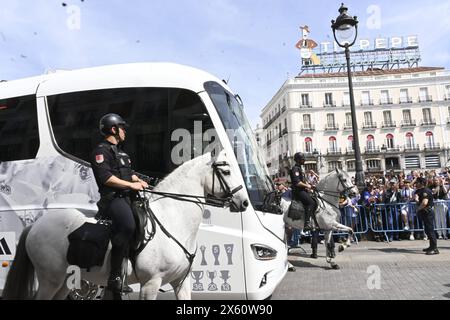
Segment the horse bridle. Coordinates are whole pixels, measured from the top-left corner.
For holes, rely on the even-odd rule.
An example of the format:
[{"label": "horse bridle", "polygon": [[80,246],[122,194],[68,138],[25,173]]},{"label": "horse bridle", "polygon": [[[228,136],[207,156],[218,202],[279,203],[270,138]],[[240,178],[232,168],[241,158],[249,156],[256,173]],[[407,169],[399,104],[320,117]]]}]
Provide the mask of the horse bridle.
[{"label": "horse bridle", "polygon": [[[233,196],[238,192],[244,188],[240,185],[232,190],[226,181],[225,176],[228,176],[232,173],[228,170],[222,168],[230,165],[224,161],[222,162],[214,162],[212,165],[213,170],[212,183],[212,194],[208,194],[206,198],[207,202],[209,201],[213,203],[217,201],[224,201],[230,203]],[[215,185],[216,177],[219,182],[221,189],[226,194],[222,197],[217,197],[215,194]]]},{"label": "horse bridle", "polygon": [[341,173],[340,174],[337,168],[336,171],[338,178],[337,190],[339,190],[339,186],[342,185],[343,188],[344,189],[338,192],[323,190],[319,190],[321,191],[317,192],[319,198],[324,201],[333,206],[333,207],[337,207],[336,206],[330,203],[321,197],[320,196],[319,192],[332,197],[338,197],[342,196],[349,197],[349,191],[351,191],[354,187],[355,186],[346,187],[345,182]]}]

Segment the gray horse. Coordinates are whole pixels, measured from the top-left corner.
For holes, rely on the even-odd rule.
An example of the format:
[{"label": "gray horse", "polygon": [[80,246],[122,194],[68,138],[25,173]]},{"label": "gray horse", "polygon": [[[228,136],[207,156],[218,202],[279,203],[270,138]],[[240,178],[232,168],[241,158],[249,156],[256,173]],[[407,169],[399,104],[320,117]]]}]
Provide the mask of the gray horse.
[{"label": "gray horse", "polygon": [[[333,269],[340,269],[334,260],[336,256],[334,248],[334,243],[331,242],[333,231],[348,232],[351,236],[353,233],[353,229],[339,223],[340,218],[339,199],[342,194],[351,197],[357,196],[359,192],[356,186],[352,184],[352,181],[347,172],[338,169],[320,181],[317,187],[318,201],[319,206],[315,213],[316,221],[320,230],[324,232],[325,240],[327,261]],[[288,217],[289,209],[291,202],[283,198],[280,203],[284,216],[284,222],[291,227],[298,229],[304,229],[304,219],[294,220]],[[339,246],[339,252],[343,252],[346,248],[351,246],[351,237],[348,237],[347,242]]]}]

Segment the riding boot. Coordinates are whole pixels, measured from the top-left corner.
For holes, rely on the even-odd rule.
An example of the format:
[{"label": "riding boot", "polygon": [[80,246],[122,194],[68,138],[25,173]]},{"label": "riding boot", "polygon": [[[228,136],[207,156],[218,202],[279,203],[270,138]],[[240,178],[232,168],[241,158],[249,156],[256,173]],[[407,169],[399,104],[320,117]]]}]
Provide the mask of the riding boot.
[{"label": "riding boot", "polygon": [[310,258],[314,259],[318,259],[317,250],[317,248],[312,248],[312,255],[311,253]]},{"label": "riding boot", "polygon": [[124,293],[129,293],[133,291],[129,286],[124,285],[124,276],[123,263],[126,256],[126,250],[120,247],[113,247],[111,253],[111,270],[106,289],[105,290],[104,300],[121,300],[121,295]]},{"label": "riding boot", "polygon": [[304,231],[312,231],[313,229],[312,223],[311,222],[312,212],[312,208],[308,207],[306,207],[305,210],[305,218]]}]

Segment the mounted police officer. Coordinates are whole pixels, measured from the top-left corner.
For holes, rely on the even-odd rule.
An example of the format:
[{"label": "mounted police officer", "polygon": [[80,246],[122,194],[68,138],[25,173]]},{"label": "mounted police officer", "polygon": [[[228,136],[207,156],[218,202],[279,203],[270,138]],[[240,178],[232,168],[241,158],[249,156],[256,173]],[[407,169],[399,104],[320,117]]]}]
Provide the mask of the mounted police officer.
[{"label": "mounted police officer", "polygon": [[306,159],[303,153],[296,153],[294,156],[295,165],[293,167],[291,171],[291,175],[292,189],[293,200],[301,201],[305,210],[305,223],[304,230],[307,231],[313,229],[310,221],[314,214],[315,202],[312,197],[310,191],[314,188],[307,181],[305,172],[302,167],[304,164]]},{"label": "mounted police officer", "polygon": [[109,299],[120,300],[121,292],[130,291],[130,287],[122,288],[124,276],[123,269],[123,261],[127,257],[130,241],[135,231],[135,222],[130,204],[130,192],[140,191],[148,187],[147,183],[141,180],[136,176],[131,168],[131,162],[130,158],[122,149],[122,143],[125,141],[127,124],[119,115],[110,113],[102,117],[100,121],[99,128],[101,133],[105,138],[93,151],[91,155],[91,164],[101,197],[98,203],[100,217],[112,220],[112,233],[111,270],[110,275],[105,293],[105,299]]},{"label": "mounted police officer", "polygon": [[427,255],[432,255],[439,254],[439,251],[437,247],[437,239],[436,234],[434,230],[434,226],[435,214],[433,210],[433,194],[431,190],[425,186],[427,182],[425,178],[420,177],[416,179],[416,187],[417,189],[415,194],[417,206],[417,212],[419,216],[422,220],[424,224],[425,232],[430,242],[430,246],[423,250]]}]

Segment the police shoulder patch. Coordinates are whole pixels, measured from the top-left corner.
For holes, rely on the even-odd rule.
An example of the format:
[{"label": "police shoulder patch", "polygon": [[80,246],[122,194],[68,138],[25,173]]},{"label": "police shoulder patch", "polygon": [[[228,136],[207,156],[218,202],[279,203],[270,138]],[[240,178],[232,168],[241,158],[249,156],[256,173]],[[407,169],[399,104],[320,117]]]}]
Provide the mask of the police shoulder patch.
[{"label": "police shoulder patch", "polygon": [[99,164],[104,162],[104,158],[103,154],[99,154],[94,158],[96,158],[96,162]]}]

